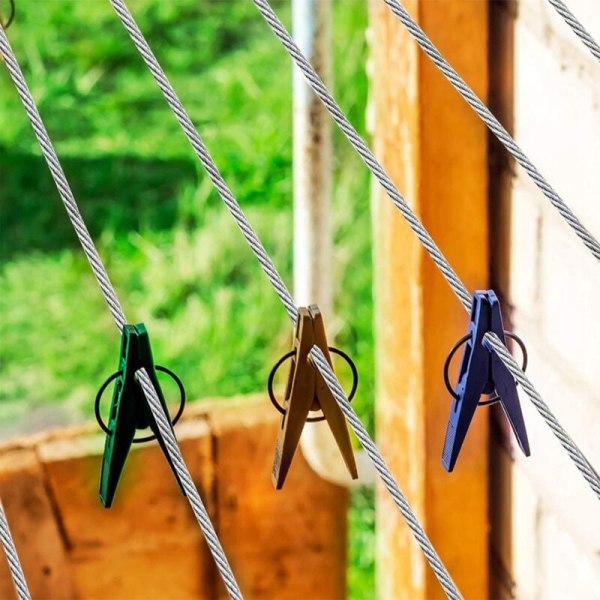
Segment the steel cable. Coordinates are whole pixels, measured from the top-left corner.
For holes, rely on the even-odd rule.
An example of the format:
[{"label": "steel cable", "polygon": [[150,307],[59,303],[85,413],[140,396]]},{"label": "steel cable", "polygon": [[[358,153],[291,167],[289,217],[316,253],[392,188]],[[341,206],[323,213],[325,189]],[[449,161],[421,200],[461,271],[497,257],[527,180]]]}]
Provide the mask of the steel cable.
[{"label": "steel cable", "polygon": [[324,104],[334,120],[346,136],[354,148],[378,180],[388,194],[392,201],[401,212],[444,276],[467,310],[470,310],[471,296],[428,232],[423,226],[402,195],[396,188],[388,174],[377,160],[364,141],[348,120],[314,69],[297,46],[266,0],[253,0],[264,19],[300,69],[315,93]]},{"label": "steel cable", "polygon": [[[89,261],[119,332],[127,321],[114,289],[75,200],[59,160],[5,33],[4,29],[0,26],[0,51],[4,56],[7,68],[23,104],[71,222],[83,249]],[[152,412],[164,438],[171,459],[184,486],[188,500],[200,526],[231,599],[241,600],[242,596],[212,523],[184,461],[174,435],[151,382],[144,370],[138,376]]]},{"label": "steel cable", "polygon": [[[205,145],[148,44],[122,0],[110,0],[120,18],[147,65],[170,107],[224,202],[237,223],[287,311],[294,324],[297,318],[297,310],[279,274],[225,182]],[[427,558],[450,598],[457,599],[461,597],[459,593],[401,492],[391,473],[381,459],[377,466],[392,492],[397,503],[401,497],[403,501],[399,506],[418,542],[424,550]],[[368,439],[364,443],[370,448],[376,447],[362,426],[361,435]],[[357,421],[349,423],[355,427]],[[336,382],[335,374],[331,373]],[[281,293],[282,288],[286,293]]]},{"label": "steel cable", "polygon": [[31,600],[23,569],[18,556],[1,500],[0,502],[0,541],[2,544],[8,565],[19,600]]},{"label": "steel cable", "polygon": [[295,324],[297,317],[297,310],[290,292],[279,274],[267,252],[249,223],[244,213],[211,157],[209,152],[198,132],[139,28],[128,8],[122,0],[109,0],[156,82],[204,168],[216,189],[241,231],[283,304],[291,319]]},{"label": "steel cable", "polygon": [[489,350],[493,350],[499,357],[525,391],[540,414],[557,438],[596,495],[600,500],[600,477],[578,447],[570,437],[553,414],[536,389],[497,335],[489,331],[484,338],[483,345]]},{"label": "steel cable", "polygon": [[242,595],[207,511],[200,497],[186,465],[169,421],[168,415],[163,410],[160,401],[145,369],[141,369],[137,372],[139,381],[144,391],[171,459],[178,473],[181,482],[197,520],[201,525],[203,533],[217,566],[229,595],[234,600],[242,600]]},{"label": "steel cable", "polygon": [[600,261],[600,244],[585,227],[525,154],[517,143],[486,106],[443,56],[412,17],[401,4],[398,0],[383,0],[402,23],[427,55],[509,152],[527,173],[538,187],[580,238],[596,259]]},{"label": "steel cable", "polygon": [[312,359],[359,440],[408,525],[448,598],[458,600],[462,597],[458,589],[434,548],[405,497],[394,478],[377,447],[366,430],[342,389],[337,378],[321,350],[318,346],[313,346],[310,353]]},{"label": "steel cable", "polygon": [[[351,144],[386,191],[393,202],[399,209],[430,255],[467,311],[470,312],[472,304],[471,296],[444,256],[435,244],[417,217],[399,192],[382,166],[349,121],[312,66],[297,46],[288,32],[276,15],[267,0],[253,0],[266,22],[302,72],[315,93],[322,101]],[[575,456],[583,457],[583,454],[550,411],[547,405],[541,401],[541,397],[505,347],[503,352],[499,352],[493,343],[492,348],[511,371],[516,368],[520,377],[530,382],[522,387],[563,446],[567,443],[569,455],[575,460]],[[594,491],[600,483],[594,469],[586,470],[586,479]],[[581,472],[582,462],[578,460],[574,462]]]},{"label": "steel cable", "polygon": [[576,35],[591,52],[596,59],[600,60],[600,46],[570,10],[562,0],[548,0],[548,1],[565,21]]}]

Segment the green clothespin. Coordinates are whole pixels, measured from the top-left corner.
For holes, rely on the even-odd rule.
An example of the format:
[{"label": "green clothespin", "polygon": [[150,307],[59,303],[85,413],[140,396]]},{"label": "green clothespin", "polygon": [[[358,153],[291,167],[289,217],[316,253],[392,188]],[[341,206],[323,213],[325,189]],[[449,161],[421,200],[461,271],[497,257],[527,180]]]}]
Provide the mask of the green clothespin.
[{"label": "green clothespin", "polygon": [[[172,377],[179,387],[181,398],[179,410],[172,422],[173,426],[181,416],[185,403],[185,391],[181,382],[175,374],[166,368],[154,365],[148,333],[144,324],[130,325],[126,324],[123,328],[121,342],[119,370],[108,378],[97,393],[95,408],[97,419],[102,429],[107,433],[101,469],[99,496],[104,507],[109,508],[112,504],[116,490],[131,444],[157,439],[184,494],[183,486],[166,449],[165,444],[136,374],[139,369],[144,368],[151,380],[164,410],[167,411],[165,400],[155,371],[163,371]],[[108,426],[102,421],[100,413],[100,400],[105,389],[116,378],[116,382],[113,393]],[[135,430],[151,428],[153,435],[135,439]]]}]

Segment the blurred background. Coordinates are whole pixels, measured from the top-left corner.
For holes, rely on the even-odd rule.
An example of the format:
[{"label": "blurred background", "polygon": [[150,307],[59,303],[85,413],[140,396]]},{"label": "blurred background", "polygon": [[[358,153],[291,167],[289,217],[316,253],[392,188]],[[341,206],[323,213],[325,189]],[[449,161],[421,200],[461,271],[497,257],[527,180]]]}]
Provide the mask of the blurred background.
[{"label": "blurred background", "polygon": [[[198,161],[150,75],[108,2],[59,0],[41,3],[22,0],[9,36],[83,214],[129,319],[147,324],[157,362],[175,370],[184,382],[190,399],[264,391],[269,370],[278,357],[289,349],[291,334],[288,317]],[[0,69],[0,170],[1,276],[0,314],[0,437],[91,419],[97,387],[116,368],[119,344],[114,325],[68,219],[8,74]],[[292,64],[250,1],[134,0],[129,6],[226,179],[288,285],[292,287]],[[333,193],[335,282],[341,291],[335,298],[337,344],[355,359],[361,378],[355,407],[372,428],[373,366],[369,173],[337,131],[334,135]],[[334,92],[358,130],[365,134],[367,5],[360,0],[333,2]],[[362,488],[352,495],[349,576],[357,597],[373,587],[373,493]],[[273,6],[290,27],[291,3],[279,0]]]},{"label": "blurred background", "polygon": [[[107,0],[17,0],[17,16],[8,34],[80,206],[129,319],[147,323],[156,361],[174,370],[184,381],[192,406],[176,432],[248,598],[440,598],[442,591],[385,488],[370,485],[346,489],[323,480],[298,456],[284,491],[275,493],[268,478],[278,418],[265,397],[269,368],[291,346],[289,319],[202,168]],[[332,252],[333,309],[327,327],[330,338],[356,361],[361,380],[354,404],[465,598],[531,599],[600,598],[600,525],[595,497],[524,393],[520,392],[533,456],[521,456],[500,407],[478,410],[452,475],[439,465],[450,400],[441,374],[447,351],[467,330],[466,313],[411,231],[338,130],[332,126]],[[119,338],[62,205],[9,76],[2,67],[0,83],[0,491],[27,574],[53,597],[141,597],[140,579],[190,598],[219,591],[214,567],[164,461],[153,445],[130,456],[117,505],[108,512],[93,503],[103,439],[91,423],[96,390],[117,364]],[[538,190],[421,51],[381,0],[297,0],[297,4],[331,6],[331,88],[353,125],[369,144],[469,290],[493,288],[501,299],[505,327],[523,336],[529,351],[529,376],[547,403],[593,464],[600,463],[600,399],[595,373],[600,360],[599,273],[597,264]],[[291,61],[249,0],[131,0],[128,4],[227,181],[289,287],[294,287],[294,188],[293,83]],[[598,158],[600,151],[600,66],[545,0],[408,0],[403,2],[450,62],[488,105],[596,238],[600,237]],[[569,0],[569,5],[596,38],[600,38],[600,9],[588,0]],[[272,5],[288,29],[292,24],[291,0],[273,0]],[[39,557],[49,546],[58,558],[51,570]],[[73,575],[65,588],[58,572]],[[340,380],[348,386],[348,372],[340,367]],[[161,559],[169,568],[147,569]],[[177,391],[165,383],[168,398]]]}]

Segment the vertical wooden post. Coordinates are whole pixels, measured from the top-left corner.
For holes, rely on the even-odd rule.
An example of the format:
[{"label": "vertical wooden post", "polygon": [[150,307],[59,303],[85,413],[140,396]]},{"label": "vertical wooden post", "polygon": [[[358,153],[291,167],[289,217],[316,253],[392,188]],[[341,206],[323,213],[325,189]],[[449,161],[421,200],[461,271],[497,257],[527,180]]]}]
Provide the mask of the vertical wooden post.
[{"label": "vertical wooden post", "polygon": [[[423,523],[428,534],[466,598],[488,597],[487,411],[478,410],[453,474],[446,473],[441,466],[441,453],[451,399],[443,386],[442,367],[447,350],[466,330],[468,315],[383,190],[376,184],[373,195],[374,220],[377,378],[377,436],[381,450]],[[371,81],[374,145],[379,158],[469,289],[486,288],[488,280],[487,136],[484,126],[419,48],[382,0],[371,0]],[[403,2],[434,42],[483,99],[487,91],[487,3],[483,0],[407,0]],[[377,567],[378,598],[443,598],[443,592],[386,491],[379,490],[377,502],[378,514]]]},{"label": "vertical wooden post", "polygon": [[[513,548],[512,529],[513,511],[512,500],[513,494],[511,432],[502,410],[497,406],[490,421],[490,464],[495,465],[489,476],[490,508],[490,597],[499,600],[507,600],[515,597],[516,583],[513,578]],[[512,311],[508,311],[506,293],[511,287],[510,253],[511,201],[513,186],[514,161],[497,139],[490,134],[489,162],[490,194],[490,220],[494,225],[490,232],[490,243],[494,251],[491,259],[490,272],[491,283],[504,306],[504,326],[512,331]],[[505,127],[514,135],[514,76],[515,20],[518,12],[516,0],[503,0],[490,3],[489,7],[489,107]]]}]

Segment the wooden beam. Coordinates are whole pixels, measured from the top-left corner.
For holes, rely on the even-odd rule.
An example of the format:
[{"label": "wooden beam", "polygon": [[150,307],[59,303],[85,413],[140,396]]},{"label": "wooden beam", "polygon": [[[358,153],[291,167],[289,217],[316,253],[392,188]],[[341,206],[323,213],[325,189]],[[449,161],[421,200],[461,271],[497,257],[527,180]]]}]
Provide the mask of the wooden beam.
[{"label": "wooden beam", "polygon": [[[494,467],[490,474],[490,597],[500,600],[507,600],[516,597],[516,583],[513,576],[512,502],[513,492],[512,469],[513,458],[511,429],[500,407],[495,407],[491,415],[489,447],[490,451],[490,462]],[[511,274],[510,245],[511,203],[514,169],[514,161],[499,141],[490,134],[489,138],[490,220],[494,225],[490,232],[490,244],[494,250],[490,268],[491,284],[497,292],[505,310],[503,316],[505,329],[512,330],[511,313],[505,291],[510,289]],[[514,123],[514,76],[515,20],[517,12],[517,0],[502,0],[489,3],[489,80],[489,107],[512,135]]]},{"label": "wooden beam", "polygon": [[[54,599],[85,598],[226,598],[220,578],[187,500],[182,496],[157,442],[135,446],[128,459],[112,509],[103,509],[97,497],[103,438],[94,427],[82,426],[16,440],[0,446],[0,492],[33,597]],[[182,453],[215,525],[246,600],[311,598],[327,600],[345,597],[346,515],[348,492],[317,477],[298,452],[283,491],[274,491],[271,481],[272,459],[280,418],[263,395],[193,404],[175,429]],[[0,555],[0,598],[15,598],[8,570]]]},{"label": "wooden beam", "polygon": [[[468,321],[465,311],[384,191],[375,185],[373,199],[374,215],[377,385],[377,439],[383,453],[445,563],[466,598],[488,597],[487,411],[480,409],[474,420],[454,472],[448,475],[441,466],[441,453],[451,400],[442,383],[443,360],[452,343],[465,333]],[[470,291],[488,286],[487,136],[484,126],[418,47],[393,14],[380,0],[371,0],[371,113],[376,154]],[[453,65],[483,99],[487,92],[487,2],[483,0],[408,0],[403,3]],[[442,598],[443,592],[387,492],[379,488],[377,502],[378,513],[377,568],[378,597],[386,598]]]},{"label": "wooden beam", "polygon": [[[0,493],[16,548],[31,594],[33,598],[50,598],[57,600],[69,600],[75,596],[72,574],[68,563],[66,544],[60,530],[60,524],[56,521],[51,500],[49,496],[42,467],[38,461],[34,450],[27,448],[15,448],[8,452],[0,453]],[[0,598],[10,600],[17,597],[6,561],[0,549]]]},{"label": "wooden beam", "polygon": [[[272,486],[271,476],[275,438],[282,421],[279,415],[262,402],[262,406],[237,406],[223,407],[212,415],[216,459],[215,467],[218,474],[216,494],[222,544],[235,571],[245,598],[259,600],[300,600],[340,600],[346,597],[346,564],[348,491],[319,478],[308,465],[298,449],[283,488],[277,492]],[[225,600],[227,596],[223,588],[219,598]]]}]

